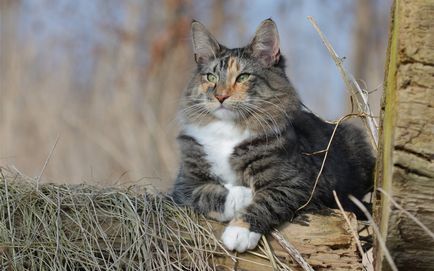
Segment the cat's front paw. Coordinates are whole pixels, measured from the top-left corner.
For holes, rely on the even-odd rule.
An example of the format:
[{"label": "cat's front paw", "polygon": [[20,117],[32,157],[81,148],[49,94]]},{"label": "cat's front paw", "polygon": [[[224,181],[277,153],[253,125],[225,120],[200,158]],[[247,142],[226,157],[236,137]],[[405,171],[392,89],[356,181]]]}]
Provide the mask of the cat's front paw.
[{"label": "cat's front paw", "polygon": [[240,226],[235,226],[228,225],[225,229],[221,238],[226,248],[230,250],[235,250],[241,253],[255,248],[257,245],[261,236],[261,234],[251,231],[247,228]]},{"label": "cat's front paw", "polygon": [[228,195],[227,195],[224,208],[223,221],[229,221],[235,217],[236,212],[248,206],[252,201],[253,196],[251,188],[240,186],[224,185],[229,191]]}]

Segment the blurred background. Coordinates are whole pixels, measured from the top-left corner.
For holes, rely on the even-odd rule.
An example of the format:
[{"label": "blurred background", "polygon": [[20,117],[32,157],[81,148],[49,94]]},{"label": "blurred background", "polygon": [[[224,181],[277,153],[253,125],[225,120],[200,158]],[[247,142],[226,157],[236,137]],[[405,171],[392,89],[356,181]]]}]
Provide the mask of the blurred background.
[{"label": "blurred background", "polygon": [[277,1],[165,0],[161,1],[141,0],[0,0],[0,166],[13,166],[26,175],[38,176],[54,144],[58,140],[43,176],[44,182],[71,183],[96,183],[104,185],[131,184],[137,183],[152,184],[163,190],[170,188],[177,170],[178,151],[175,139],[179,128],[176,119],[178,100],[194,68],[190,38],[190,23],[193,18],[205,24],[222,44],[231,47],[247,45],[260,21],[270,17],[277,22],[281,38],[281,51],[287,58],[287,72],[305,104],[322,117],[332,120],[350,112],[350,102],[339,73],[317,34],[306,17],[313,16],[340,56],[345,58],[344,63],[362,86],[369,91],[372,109],[378,114],[381,94],[391,0],[345,0]]}]

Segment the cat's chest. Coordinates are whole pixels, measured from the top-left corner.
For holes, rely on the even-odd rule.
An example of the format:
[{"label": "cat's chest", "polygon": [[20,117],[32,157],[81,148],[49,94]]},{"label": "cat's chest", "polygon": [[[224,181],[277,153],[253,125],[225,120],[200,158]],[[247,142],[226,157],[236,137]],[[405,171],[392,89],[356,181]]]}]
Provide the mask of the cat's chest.
[{"label": "cat's chest", "polygon": [[236,172],[233,169],[230,163],[230,158],[236,146],[253,135],[249,130],[243,130],[228,122],[218,121],[209,124],[205,126],[189,125],[185,126],[185,132],[190,136],[194,138],[202,145],[213,174],[221,178],[225,183],[232,184],[237,184]]}]

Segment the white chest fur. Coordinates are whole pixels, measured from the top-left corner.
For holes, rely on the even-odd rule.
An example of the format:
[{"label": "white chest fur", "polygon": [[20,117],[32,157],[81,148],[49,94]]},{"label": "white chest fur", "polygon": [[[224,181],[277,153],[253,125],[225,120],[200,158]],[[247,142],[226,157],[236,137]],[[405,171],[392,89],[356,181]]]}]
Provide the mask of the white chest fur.
[{"label": "white chest fur", "polygon": [[252,136],[251,132],[247,130],[242,130],[231,123],[226,121],[216,121],[204,126],[199,126],[190,124],[185,127],[185,133],[196,139],[204,148],[206,154],[206,158],[211,166],[212,173],[219,177],[227,184],[237,185],[237,180],[236,175],[230,164],[229,159],[234,150],[234,147],[243,141]]}]

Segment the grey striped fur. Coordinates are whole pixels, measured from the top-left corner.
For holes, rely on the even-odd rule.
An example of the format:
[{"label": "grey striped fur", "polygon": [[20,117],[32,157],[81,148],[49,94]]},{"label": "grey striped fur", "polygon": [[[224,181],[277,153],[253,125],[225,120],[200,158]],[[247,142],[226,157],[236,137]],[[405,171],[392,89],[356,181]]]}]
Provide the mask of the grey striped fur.
[{"label": "grey striped fur", "polygon": [[[248,81],[230,90],[233,100],[227,102],[227,107],[235,112],[234,123],[241,129],[248,129],[254,132],[255,136],[237,145],[230,157],[230,164],[237,177],[237,184],[253,188],[253,202],[236,214],[236,219],[247,224],[251,231],[264,234],[298,214],[297,209],[307,202],[313,188],[324,154],[308,155],[326,148],[334,127],[302,108],[302,104],[284,71],[284,59],[279,53],[277,29],[271,20],[266,20],[261,25],[251,43],[243,48],[229,49],[218,43],[204,27],[197,22],[193,22],[193,35],[197,68],[182,98],[180,116],[183,126],[193,124],[202,126],[218,120],[211,112],[211,105],[216,102],[213,96],[229,88],[226,83],[229,77],[245,73],[251,74]],[[347,123],[343,123],[337,130],[323,171],[311,202],[301,212],[313,211],[329,207],[335,207],[332,190],[336,190],[345,208],[358,213],[357,209],[348,199],[348,193],[360,198],[372,188],[372,173],[375,159],[363,131]],[[192,136],[182,130],[178,138],[181,149],[181,164],[172,195],[176,203],[191,206],[200,213],[212,217],[224,212],[226,197],[229,191],[223,186],[225,181],[213,174],[202,145]],[[215,85],[203,80],[208,72],[218,75],[219,80]]]}]

